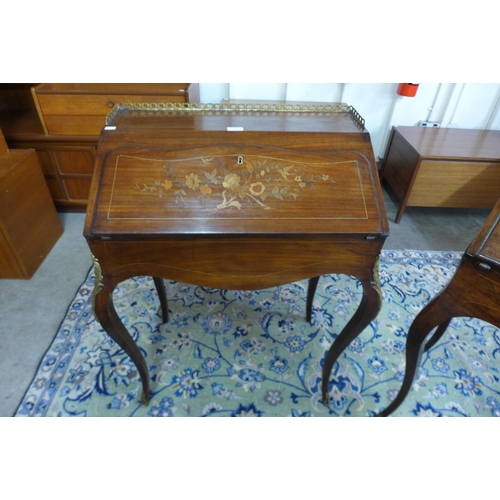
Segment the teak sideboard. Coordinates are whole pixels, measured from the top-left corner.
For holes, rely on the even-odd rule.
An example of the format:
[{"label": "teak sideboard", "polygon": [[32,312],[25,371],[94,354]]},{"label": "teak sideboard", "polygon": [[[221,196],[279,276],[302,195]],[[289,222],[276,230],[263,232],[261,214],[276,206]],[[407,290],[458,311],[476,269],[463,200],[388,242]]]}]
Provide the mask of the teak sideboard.
[{"label": "teak sideboard", "polygon": [[500,131],[411,127],[393,127],[380,173],[381,180],[386,180],[399,200],[400,205],[395,221],[399,222],[407,206],[467,208],[492,208],[500,197]]},{"label": "teak sideboard", "polygon": [[58,210],[63,211],[82,211],[86,209],[92,176],[95,162],[98,139],[106,117],[116,103],[123,102],[165,102],[182,103],[199,101],[199,85],[186,83],[139,84],[83,84],[75,83],[63,84],[45,83],[43,84],[0,84],[0,125],[10,149],[35,149],[52,197]]}]

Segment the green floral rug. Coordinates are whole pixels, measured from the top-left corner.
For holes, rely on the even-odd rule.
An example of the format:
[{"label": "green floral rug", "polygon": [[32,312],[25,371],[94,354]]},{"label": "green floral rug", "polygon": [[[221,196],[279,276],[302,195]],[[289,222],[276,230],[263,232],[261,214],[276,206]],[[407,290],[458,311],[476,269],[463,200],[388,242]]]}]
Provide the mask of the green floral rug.
[{"label": "green floral rug", "polygon": [[[114,302],[119,314],[146,358],[150,370],[152,398],[148,406],[140,405],[141,384],[135,367],[129,358],[100,327],[92,313],[93,270],[78,291],[15,416],[263,416],[323,417],[344,416],[372,416],[387,406],[399,389],[404,373],[405,340],[409,326],[417,313],[452,277],[462,254],[452,252],[383,251],[380,266],[383,306],[380,315],[345,351],[334,367],[330,381],[330,405],[325,407],[320,398],[321,370],[326,351],[358,306],[362,292],[359,282],[346,274],[323,276],[319,283],[313,306],[313,324],[305,322],[306,280],[262,291],[224,291],[165,280],[170,312],[169,322],[161,325],[159,301],[151,277],[139,277],[125,281],[115,290]],[[410,394],[393,416],[500,416],[500,331],[487,323],[471,318],[455,318],[440,342],[426,353]]]}]

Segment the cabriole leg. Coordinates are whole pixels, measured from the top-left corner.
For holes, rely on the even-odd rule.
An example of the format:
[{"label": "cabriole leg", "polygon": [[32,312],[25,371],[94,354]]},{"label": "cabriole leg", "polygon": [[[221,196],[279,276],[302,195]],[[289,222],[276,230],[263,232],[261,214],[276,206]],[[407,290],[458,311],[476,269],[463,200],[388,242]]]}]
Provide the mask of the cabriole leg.
[{"label": "cabriole leg", "polygon": [[[412,323],[408,333],[406,347],[406,358],[405,373],[402,385],[400,390],[396,397],[387,408],[376,416],[384,417],[389,415],[395,411],[402,403],[408,394],[410,390],[420,363],[422,353],[436,343],[442,335],[451,320],[450,315],[440,307],[439,296],[429,303],[416,317]],[[425,341],[429,334],[437,325],[439,327],[429,341],[426,345]]]},{"label": "cabriole leg", "polygon": [[146,405],[149,401],[149,375],[147,365],[145,359],[140,350],[118,316],[114,307],[113,300],[113,291],[116,287],[117,283],[103,277],[100,266],[96,258],[92,256],[94,263],[95,276],[96,278],[92,303],[94,315],[108,335],[118,344],[131,359],[138,370],[142,383],[143,390],[142,399],[142,403]]},{"label": "cabriole leg", "polygon": [[159,298],[161,306],[162,314],[162,319],[164,323],[168,322],[168,306],[167,297],[164,285],[163,278],[153,277],[155,285]]},{"label": "cabriole leg", "polygon": [[331,372],[335,362],[352,341],[369,325],[372,320],[376,318],[380,310],[382,303],[380,287],[378,283],[378,276],[375,274],[379,272],[377,264],[374,269],[374,279],[368,278],[360,280],[363,287],[363,294],[361,302],[355,314],[341,332],[327,353],[323,368],[322,381],[322,391],[323,403],[327,405],[329,401],[329,392],[328,388]]},{"label": "cabriole leg", "polygon": [[430,349],[438,342],[445,332],[449,325],[451,321],[451,318],[446,321],[440,324],[430,339],[426,343],[424,348],[424,352],[428,351]]},{"label": "cabriole leg", "polygon": [[312,317],[312,306],[314,297],[319,280],[320,276],[314,277],[309,280],[307,296],[306,305],[306,318],[307,322],[311,323]]}]

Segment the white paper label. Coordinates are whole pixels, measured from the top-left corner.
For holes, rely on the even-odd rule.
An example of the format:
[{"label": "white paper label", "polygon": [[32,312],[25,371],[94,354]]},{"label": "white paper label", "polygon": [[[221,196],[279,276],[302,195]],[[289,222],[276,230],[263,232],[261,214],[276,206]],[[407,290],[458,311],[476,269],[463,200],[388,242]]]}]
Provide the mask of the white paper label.
[{"label": "white paper label", "polygon": [[227,131],[244,131],[244,128],[242,127],[227,127]]}]

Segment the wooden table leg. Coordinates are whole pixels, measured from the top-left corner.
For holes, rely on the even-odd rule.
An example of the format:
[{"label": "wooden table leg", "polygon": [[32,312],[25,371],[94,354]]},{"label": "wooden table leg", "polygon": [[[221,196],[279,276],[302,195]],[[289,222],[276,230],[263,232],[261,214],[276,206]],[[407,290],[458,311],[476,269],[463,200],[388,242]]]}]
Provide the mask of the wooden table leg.
[{"label": "wooden table leg", "polygon": [[438,342],[445,332],[448,327],[450,323],[452,318],[450,317],[449,319],[439,325],[434,333],[430,339],[425,343],[424,352],[426,352],[430,349]]},{"label": "wooden table leg", "polygon": [[314,277],[309,280],[307,296],[306,305],[306,319],[310,324],[312,319],[312,305],[314,297],[319,280],[320,276]]},{"label": "wooden table leg", "polygon": [[[388,416],[400,406],[409,392],[419,365],[422,353],[433,347],[443,335],[453,317],[465,316],[479,318],[500,328],[500,308],[491,299],[500,289],[497,284],[500,280],[497,273],[486,269],[464,255],[453,277],[446,287],[431,300],[420,312],[413,321],[408,333],[406,351],[406,364],[404,380],[399,393],[391,404],[377,416]],[[426,343],[426,339],[434,327],[438,328]]]},{"label": "wooden table leg", "polygon": [[396,216],[395,221],[395,223],[399,224],[400,221],[406,208],[406,200],[401,200],[400,203]]},{"label": "wooden table leg", "polygon": [[[329,404],[329,391],[328,386],[332,369],[336,361],[342,353],[348,346],[369,324],[372,320],[376,318],[381,308],[382,302],[380,287],[378,283],[378,277],[374,279],[370,276],[360,279],[363,289],[363,294],[361,302],[356,312],[335,340],[327,353],[323,367],[322,382],[322,398],[325,405]],[[378,273],[377,266],[375,266],[374,273]]]},{"label": "wooden table leg", "polygon": [[[400,390],[396,397],[387,408],[377,415],[379,417],[384,417],[389,415],[397,409],[402,403],[408,394],[413,383],[423,352],[431,347],[437,342],[444,332],[452,319],[449,312],[442,308],[441,304],[440,295],[438,295],[425,307],[420,312],[413,321],[408,333],[406,345],[406,362],[404,379]],[[429,334],[437,325],[438,328],[426,345],[425,341]]]},{"label": "wooden table leg", "polygon": [[153,278],[155,285],[159,298],[161,306],[163,323],[168,322],[168,303],[164,283],[162,278],[154,277]]},{"label": "wooden table leg", "polygon": [[98,280],[96,272],[96,282],[93,299],[93,305],[94,315],[108,335],[118,344],[131,359],[137,368],[141,378],[143,390],[142,399],[142,404],[147,405],[149,401],[149,374],[145,358],[117,314],[113,302],[113,291],[117,284],[110,280],[102,279]]}]

